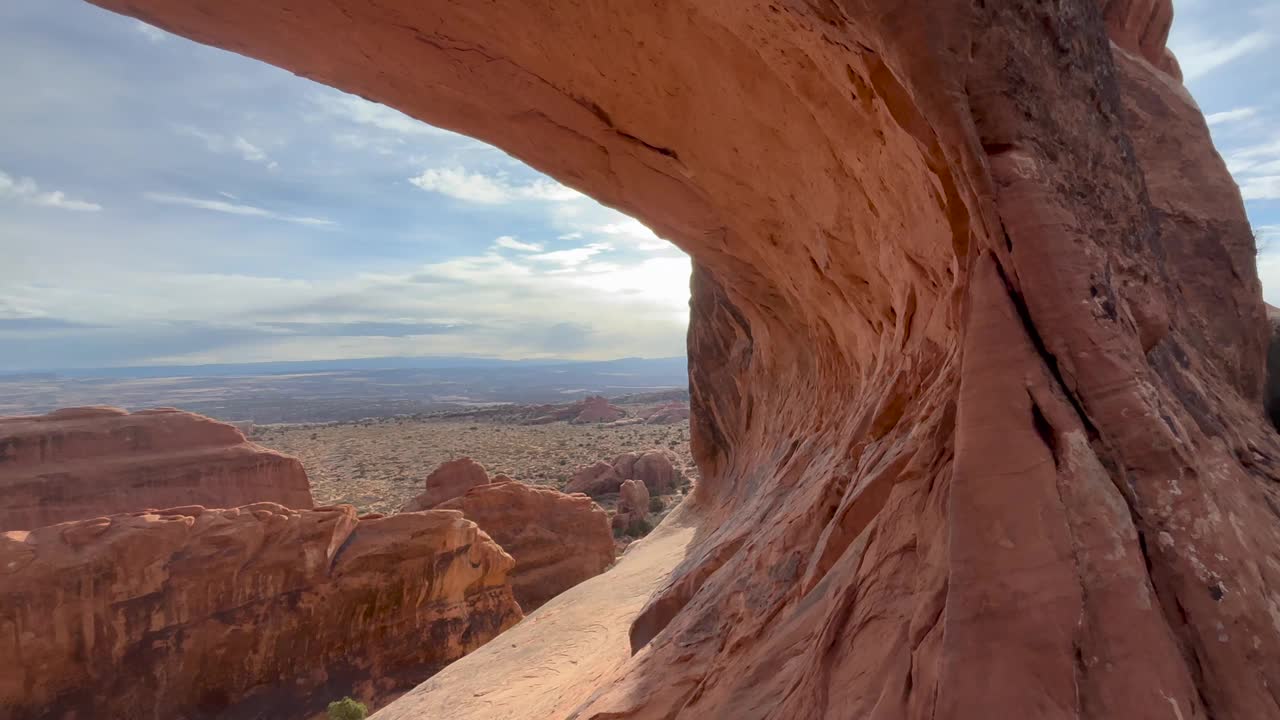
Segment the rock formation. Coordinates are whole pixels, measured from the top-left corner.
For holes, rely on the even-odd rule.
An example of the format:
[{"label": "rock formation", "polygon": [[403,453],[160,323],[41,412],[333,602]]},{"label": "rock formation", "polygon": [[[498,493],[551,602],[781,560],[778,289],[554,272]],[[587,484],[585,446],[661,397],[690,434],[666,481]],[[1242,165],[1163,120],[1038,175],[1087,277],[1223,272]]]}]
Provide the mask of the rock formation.
[{"label": "rock formation", "polygon": [[615,512],[612,518],[612,525],[615,531],[622,532],[635,535],[647,517],[649,512],[650,493],[644,483],[634,479],[628,479],[621,484],[620,493]]},{"label": "rock formation", "polygon": [[[339,0],[303,10],[285,0],[95,0],[180,34],[256,57],[496,145],[574,188],[636,217],[694,258],[690,320],[691,441],[701,479],[686,509],[702,525],[691,550],[632,626],[633,658],[601,678],[573,715],[580,720],[658,718],[1275,717],[1280,655],[1273,591],[1280,583],[1280,440],[1261,412],[1267,324],[1243,202],[1162,44],[1171,0],[967,0],[531,1],[391,3]],[[488,707],[508,720],[528,716],[526,706]]]},{"label": "rock formation", "polygon": [[32,528],[79,519],[147,509],[196,504],[226,508],[265,500],[300,509],[312,508],[310,485],[299,460],[247,441],[237,428],[202,416],[167,408],[128,413],[116,408],[67,408],[40,416],[0,418],[0,531]]},{"label": "rock formation", "polygon": [[444,462],[428,475],[425,481],[425,491],[408,502],[401,512],[410,512],[431,509],[443,502],[462,495],[475,486],[486,484],[490,482],[486,469],[468,456]]},{"label": "rock formation", "polygon": [[581,493],[595,497],[618,492],[623,480],[618,474],[611,463],[604,461],[598,461],[592,465],[581,468],[570,477],[563,489],[567,493]]},{"label": "rock formation", "polygon": [[611,404],[604,396],[593,396],[585,399],[580,403],[576,413],[569,422],[576,424],[607,423],[619,420],[626,416],[626,412],[620,408]]},{"label": "rock formation", "polygon": [[592,465],[581,468],[570,477],[564,488],[565,493],[582,493],[593,496],[607,495],[618,492],[624,480],[635,478],[646,485],[652,495],[665,495],[673,493],[683,480],[681,473],[675,468],[669,455],[660,450],[655,449],[637,453],[623,453],[609,461],[598,461]]},{"label": "rock formation", "polygon": [[551,488],[538,487],[515,481],[477,486],[464,495],[441,504],[438,509],[457,510],[491,536],[516,562],[509,575],[514,594],[524,612],[529,612],[565,590],[604,571],[614,560],[614,545],[608,514],[586,496],[565,494]]},{"label": "rock formation", "polygon": [[645,424],[672,424],[689,421],[690,409],[686,403],[666,403],[654,409],[647,414],[644,420]]},{"label": "rock formation", "polygon": [[13,718],[308,718],[330,701],[350,694],[374,701],[406,688],[497,635],[523,617],[505,578],[514,561],[458,512],[436,511],[360,520],[350,505],[297,512],[268,502],[233,509],[211,510],[195,507],[107,517],[0,534],[0,654],[9,659],[0,670],[0,717]]}]

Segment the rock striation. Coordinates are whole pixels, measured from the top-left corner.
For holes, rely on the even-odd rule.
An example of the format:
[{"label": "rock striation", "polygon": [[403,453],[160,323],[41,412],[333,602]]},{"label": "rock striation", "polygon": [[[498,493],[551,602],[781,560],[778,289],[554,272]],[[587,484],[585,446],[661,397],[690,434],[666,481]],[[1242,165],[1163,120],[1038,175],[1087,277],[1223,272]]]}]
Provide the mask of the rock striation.
[{"label": "rock striation", "polygon": [[474,487],[491,482],[486,470],[482,465],[467,456],[444,462],[428,475],[425,481],[425,491],[411,500],[402,508],[402,512],[410,512],[431,509],[446,501],[464,494]]},{"label": "rock striation", "polygon": [[457,510],[487,533],[515,560],[515,567],[509,572],[512,589],[523,610],[529,612],[571,587],[602,572],[613,562],[615,550],[608,514],[586,496],[565,494],[551,488],[531,486],[516,480],[477,486],[462,496],[438,505],[439,509]]},{"label": "rock striation", "polygon": [[126,717],[303,719],[322,711],[327,702],[351,694],[376,702],[419,681],[497,635],[523,617],[506,580],[513,559],[458,512],[437,511],[361,520],[349,505],[297,512],[269,502],[232,509],[181,508],[99,518],[0,534],[0,654],[17,660],[0,667],[0,718]]},{"label": "rock striation", "polygon": [[[701,479],[684,510],[699,528],[692,546],[632,625],[633,658],[596,676],[572,715],[580,720],[674,718],[1275,717],[1280,658],[1273,589],[1280,584],[1280,439],[1261,410],[1268,331],[1243,201],[1163,43],[1171,0],[785,0],[614,2],[373,3],[339,0],[302,12],[285,0],[95,0],[184,36],[246,54],[496,145],[553,177],[639,219],[693,258],[689,336],[692,444]],[[514,720],[530,705],[486,708]],[[520,682],[516,672],[487,682]]]},{"label": "rock striation", "polygon": [[295,458],[249,442],[236,427],[205,417],[168,408],[128,412],[113,407],[68,408],[40,416],[0,418],[0,530],[29,529],[66,521],[148,509],[187,505],[230,507],[263,501],[305,510],[313,505],[309,482],[301,463]]}]

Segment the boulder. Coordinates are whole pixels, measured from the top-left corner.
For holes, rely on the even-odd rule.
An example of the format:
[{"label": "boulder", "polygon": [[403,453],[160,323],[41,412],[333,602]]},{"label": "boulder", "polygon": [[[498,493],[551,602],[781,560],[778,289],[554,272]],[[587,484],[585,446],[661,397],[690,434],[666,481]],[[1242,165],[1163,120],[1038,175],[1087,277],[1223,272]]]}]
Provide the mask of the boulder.
[{"label": "boulder", "polygon": [[0,666],[0,715],[17,718],[110,717],[206,718],[261,717],[301,720],[324,710],[325,703],[351,693],[377,705],[497,635],[523,617],[506,578],[515,563],[496,543],[455,510],[413,513],[378,519],[359,519],[351,506],[295,511],[267,502],[232,509],[185,508],[112,516],[0,534],[0,628],[0,653],[23,660]]},{"label": "boulder", "polygon": [[74,520],[154,508],[190,505],[229,507],[267,500],[300,510],[313,507],[310,485],[300,460],[248,441],[236,427],[206,417],[165,407],[131,413],[111,407],[66,408],[41,416],[0,418],[0,530],[28,529]]},{"label": "boulder", "polygon": [[670,457],[664,452],[657,450],[650,450],[639,456],[634,462],[630,476],[643,482],[652,495],[666,495],[674,493],[682,479],[681,473],[675,468]]},{"label": "boulder", "polygon": [[650,494],[644,483],[635,479],[628,479],[621,484],[620,493],[612,523],[614,530],[633,535],[641,534],[641,523],[647,518],[649,511]]},{"label": "boulder", "polygon": [[444,462],[428,475],[425,481],[425,491],[412,499],[402,508],[402,512],[410,512],[431,509],[445,501],[462,495],[472,488],[490,482],[487,472],[482,465],[467,456]]},{"label": "boulder", "polygon": [[[742,0],[738,2],[374,2],[335,0],[306,13],[287,0],[94,0],[206,44],[232,49],[490,143],[646,225],[692,258],[687,346],[691,402],[690,445],[701,479],[687,504],[699,527],[692,547],[634,620],[626,663],[577,681],[572,709],[542,717],[637,718],[1268,718],[1276,715],[1280,643],[1274,608],[1280,573],[1280,439],[1261,409],[1267,337],[1253,238],[1240,195],[1164,45],[1171,0]],[[524,690],[535,655],[508,670],[485,668],[487,684]],[[482,705],[483,717],[528,718],[532,703],[500,706],[470,696],[444,706]],[[412,693],[390,717],[414,717]]]},{"label": "boulder", "polygon": [[618,492],[623,479],[616,472],[614,466],[604,461],[598,461],[592,465],[579,469],[569,480],[563,488],[565,493],[582,493],[593,497]]},{"label": "boulder", "polygon": [[515,480],[476,487],[464,495],[441,504],[438,508],[457,510],[487,533],[515,559],[515,567],[510,573],[510,581],[516,598],[525,612],[529,612],[565,590],[604,571],[614,561],[614,546],[608,514],[585,495],[566,494],[551,488],[531,486]]}]

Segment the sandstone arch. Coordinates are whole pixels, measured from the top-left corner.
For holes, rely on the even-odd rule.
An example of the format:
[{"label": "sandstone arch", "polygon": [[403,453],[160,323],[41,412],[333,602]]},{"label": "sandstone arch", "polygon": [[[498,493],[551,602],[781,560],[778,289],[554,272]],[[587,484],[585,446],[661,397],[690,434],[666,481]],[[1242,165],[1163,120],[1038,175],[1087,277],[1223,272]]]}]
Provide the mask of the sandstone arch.
[{"label": "sandstone arch", "polygon": [[576,718],[1278,717],[1280,677],[1280,510],[1276,490],[1280,445],[1260,414],[1265,322],[1244,208],[1163,43],[1172,14],[1169,0],[668,0],[493,0],[470,2],[222,0],[94,0],[186,36],[256,57],[498,145],[539,169],[641,219],[696,259],[689,340],[696,454],[705,479],[695,498],[701,526],[695,550],[633,628],[638,654],[576,713]]}]

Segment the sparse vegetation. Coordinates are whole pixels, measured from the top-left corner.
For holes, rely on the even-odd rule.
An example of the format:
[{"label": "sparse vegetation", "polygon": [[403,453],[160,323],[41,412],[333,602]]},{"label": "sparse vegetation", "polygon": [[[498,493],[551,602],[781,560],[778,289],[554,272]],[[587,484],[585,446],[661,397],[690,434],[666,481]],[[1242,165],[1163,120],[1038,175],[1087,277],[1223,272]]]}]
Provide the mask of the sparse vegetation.
[{"label": "sparse vegetation", "polygon": [[665,508],[665,504],[661,497],[654,496],[649,499],[649,513],[657,513],[662,512]]},{"label": "sparse vegetation", "polygon": [[367,707],[363,704],[349,697],[345,697],[341,700],[332,702],[327,706],[327,714],[328,720],[364,720],[368,715]]}]

